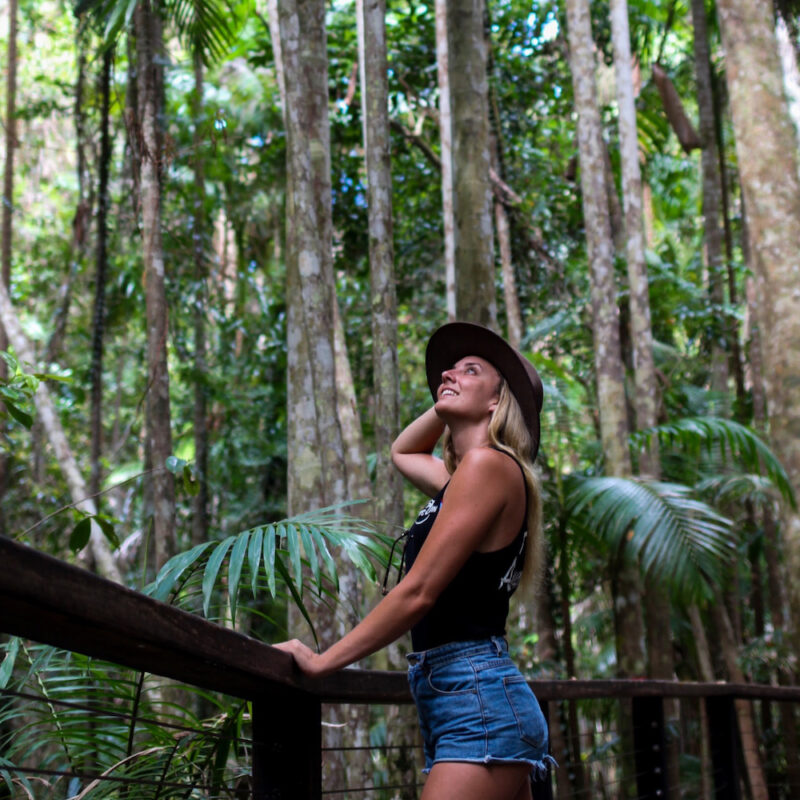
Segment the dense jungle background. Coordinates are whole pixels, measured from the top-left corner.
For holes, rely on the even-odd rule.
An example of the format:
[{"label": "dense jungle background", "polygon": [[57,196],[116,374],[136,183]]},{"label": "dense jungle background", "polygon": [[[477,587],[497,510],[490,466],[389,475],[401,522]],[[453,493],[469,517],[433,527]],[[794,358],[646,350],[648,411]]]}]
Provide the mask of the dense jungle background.
[{"label": "dense jungle background", "polygon": [[[496,328],[533,360],[546,385],[540,455],[549,561],[539,592],[516,605],[507,637],[527,677],[629,677],[796,684],[800,638],[800,521],[794,497],[800,487],[800,72],[800,8],[791,0],[531,0],[356,1],[281,0],[1,0],[4,177],[0,306],[0,533],[271,643],[290,636],[330,643],[375,601],[392,544],[424,498],[401,484],[387,457],[393,435],[431,403],[422,365],[428,335],[449,318],[472,320]],[[75,777],[105,770],[195,782],[194,797],[222,796],[247,769],[234,735],[195,739],[165,766],[163,731],[104,726],[56,702],[95,697],[121,708],[141,701],[156,717],[201,720],[216,732],[246,725],[248,707],[209,694],[178,701],[167,683],[17,638],[3,637],[0,708],[0,797],[122,796],[123,789]],[[749,796],[773,800],[800,789],[795,709],[777,714],[737,705]],[[687,797],[711,797],[701,776],[704,754],[672,750],[669,762]],[[575,767],[558,788],[593,786],[585,797],[632,797],[625,780],[599,788]],[[370,759],[346,768],[377,784],[398,765]],[[365,741],[380,742],[390,723],[369,713],[357,721]],[[401,642],[369,665],[401,669],[408,644]],[[616,713],[599,703],[581,713],[588,727]],[[669,703],[664,709],[678,739],[682,712]],[[624,728],[608,747],[625,751]]]}]

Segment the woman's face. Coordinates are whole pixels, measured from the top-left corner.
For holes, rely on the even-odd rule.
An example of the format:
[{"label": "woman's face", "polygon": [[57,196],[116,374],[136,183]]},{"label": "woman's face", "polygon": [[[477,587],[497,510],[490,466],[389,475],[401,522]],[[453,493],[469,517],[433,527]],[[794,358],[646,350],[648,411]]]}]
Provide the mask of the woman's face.
[{"label": "woman's face", "polygon": [[443,372],[440,386],[437,391],[437,400],[435,406],[438,415],[444,419],[460,417],[472,420],[488,420],[496,407],[499,397],[498,390],[501,376],[491,363],[478,356],[466,356],[455,363],[453,367]]}]

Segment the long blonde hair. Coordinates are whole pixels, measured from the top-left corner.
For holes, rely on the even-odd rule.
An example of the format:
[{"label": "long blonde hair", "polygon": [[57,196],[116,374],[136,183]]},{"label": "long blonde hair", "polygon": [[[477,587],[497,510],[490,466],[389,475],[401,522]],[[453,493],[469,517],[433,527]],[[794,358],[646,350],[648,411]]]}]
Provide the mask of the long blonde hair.
[{"label": "long blonde hair", "polygon": [[[533,446],[532,438],[518,403],[504,378],[500,376],[498,389],[499,399],[489,423],[488,432],[490,442],[493,447],[506,453],[520,464],[525,479],[527,502],[527,539],[520,591],[521,596],[530,596],[538,587],[544,561],[544,540],[542,524],[542,501],[540,483],[531,458]],[[448,472],[452,474],[456,466],[455,451],[448,428],[443,444],[443,458]]]}]

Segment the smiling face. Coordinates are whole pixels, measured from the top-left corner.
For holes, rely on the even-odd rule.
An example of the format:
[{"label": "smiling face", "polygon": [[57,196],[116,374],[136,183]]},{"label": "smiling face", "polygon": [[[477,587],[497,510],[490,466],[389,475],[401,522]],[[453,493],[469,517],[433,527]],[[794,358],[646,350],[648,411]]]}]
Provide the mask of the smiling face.
[{"label": "smiling face", "polygon": [[457,418],[473,421],[488,421],[499,399],[498,390],[500,376],[496,368],[489,362],[479,356],[466,356],[455,363],[452,368],[443,372],[441,383],[438,389],[435,407],[438,415],[449,424]]}]

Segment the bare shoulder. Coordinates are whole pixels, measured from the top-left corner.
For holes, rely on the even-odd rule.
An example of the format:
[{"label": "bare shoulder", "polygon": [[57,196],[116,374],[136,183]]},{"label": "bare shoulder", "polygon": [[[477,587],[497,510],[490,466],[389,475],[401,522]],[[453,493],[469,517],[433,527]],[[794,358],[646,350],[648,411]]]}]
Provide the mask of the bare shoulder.
[{"label": "bare shoulder", "polygon": [[515,474],[519,475],[519,469],[512,458],[500,451],[489,447],[477,447],[468,451],[461,460],[453,475],[453,480],[463,481],[468,483],[477,482],[481,485],[492,484],[496,482],[507,483]]}]

